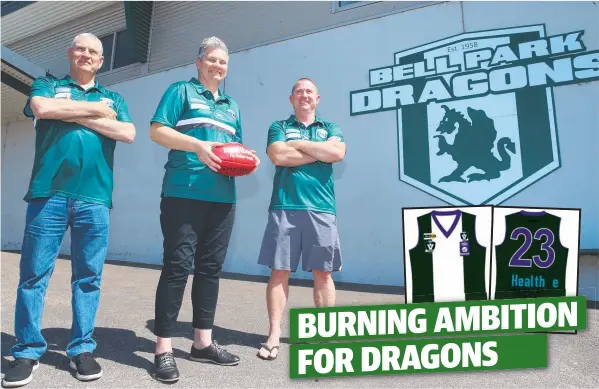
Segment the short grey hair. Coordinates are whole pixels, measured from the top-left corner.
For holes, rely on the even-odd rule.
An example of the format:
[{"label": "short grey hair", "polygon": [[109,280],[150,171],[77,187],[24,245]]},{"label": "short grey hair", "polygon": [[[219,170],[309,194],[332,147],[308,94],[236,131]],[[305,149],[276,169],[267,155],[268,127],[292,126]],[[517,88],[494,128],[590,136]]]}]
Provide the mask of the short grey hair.
[{"label": "short grey hair", "polygon": [[318,91],[318,87],[317,87],[315,82],[311,79],[307,77],[303,77],[299,79],[294,83],[294,84],[291,91],[292,96],[294,92],[297,85],[300,81],[307,81],[311,82],[314,86],[316,90],[317,91]]},{"label": "short grey hair", "polygon": [[81,33],[74,38],[71,45],[71,48],[75,48],[75,45],[78,39],[85,37],[91,38],[92,39],[96,41],[99,45],[100,46],[100,50],[99,54],[102,55],[103,53],[103,46],[101,40],[95,35],[91,33]]},{"label": "short grey hair", "polygon": [[212,36],[203,40],[200,46],[197,57],[199,59],[203,59],[206,52],[210,49],[221,49],[228,54],[228,49],[225,43],[220,39],[214,36]]}]

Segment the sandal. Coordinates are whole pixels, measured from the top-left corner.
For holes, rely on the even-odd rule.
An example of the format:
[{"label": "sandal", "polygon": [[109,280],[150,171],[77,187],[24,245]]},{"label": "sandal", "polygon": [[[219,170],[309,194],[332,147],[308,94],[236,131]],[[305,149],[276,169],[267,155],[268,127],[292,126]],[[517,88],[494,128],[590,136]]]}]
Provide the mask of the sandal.
[{"label": "sandal", "polygon": [[278,345],[274,345],[276,346],[269,347],[264,343],[265,344],[261,344],[262,348],[266,349],[269,353],[268,357],[263,357],[258,350],[257,356],[261,359],[271,361],[276,359],[278,356],[278,352],[276,356],[272,357],[271,354],[274,349],[280,350],[280,346]]}]

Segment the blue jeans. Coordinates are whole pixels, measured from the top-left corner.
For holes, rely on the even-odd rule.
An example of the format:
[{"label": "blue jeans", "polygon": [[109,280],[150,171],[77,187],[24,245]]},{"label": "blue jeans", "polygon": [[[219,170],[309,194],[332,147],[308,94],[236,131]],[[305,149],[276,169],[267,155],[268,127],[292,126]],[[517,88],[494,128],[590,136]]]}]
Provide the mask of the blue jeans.
[{"label": "blue jeans", "polygon": [[42,315],[46,291],[67,227],[71,227],[72,307],[73,320],[71,331],[71,340],[66,349],[67,356],[71,358],[83,352],[94,352],[96,344],[92,337],[100,296],[100,287],[102,271],[107,251],[108,241],[110,209],[103,205],[73,200],[60,196],[49,198],[31,200],[27,207],[26,222],[20,265],[20,279],[17,293],[15,319],[15,333],[18,343],[10,350],[14,358],[28,358],[38,360],[47,349],[47,344],[41,333]]}]

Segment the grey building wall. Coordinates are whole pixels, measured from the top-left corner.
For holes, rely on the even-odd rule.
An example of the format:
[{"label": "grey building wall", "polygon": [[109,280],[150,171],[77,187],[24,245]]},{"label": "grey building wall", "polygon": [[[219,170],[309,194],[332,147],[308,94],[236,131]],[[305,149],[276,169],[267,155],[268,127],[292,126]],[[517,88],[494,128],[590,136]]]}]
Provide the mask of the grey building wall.
[{"label": "grey building wall", "polygon": [[[57,26],[49,30],[43,31],[6,45],[11,49],[32,62],[58,76],[62,76],[68,72],[68,63],[66,59],[67,51],[76,35],[83,32],[90,32],[100,36],[106,35],[116,31],[122,30],[126,27],[123,1],[114,4]],[[15,13],[27,11],[27,7]]]},{"label": "grey building wall", "polygon": [[26,96],[20,93],[4,84],[2,84],[1,89],[1,97],[2,102],[1,107],[1,111],[2,119],[1,119],[3,131],[7,122],[21,119],[25,118],[22,112],[24,105],[26,102]]},{"label": "grey building wall", "polygon": [[[258,46],[349,24],[357,21],[439,2],[371,2],[366,5],[333,13],[333,2],[323,1],[300,2],[282,1],[274,2],[261,1],[257,2],[155,2],[149,71],[155,72],[194,62],[198,44],[205,37],[216,35],[225,41],[232,53]],[[382,35],[380,39],[390,39]],[[352,42],[346,42],[351,48]]]},{"label": "grey building wall", "polygon": [[86,15],[93,13],[102,9],[120,2],[114,1],[37,1],[8,14],[3,14],[1,28],[3,45],[9,45],[37,34],[53,30],[53,29],[81,18]]},{"label": "grey building wall", "polygon": [[[150,56],[148,64],[134,64],[99,75],[99,81],[108,85],[194,63],[200,41],[204,38],[213,35],[219,36],[226,42],[232,53],[267,44],[398,12],[404,11],[440,2],[365,2],[360,6],[353,5],[345,9],[335,10],[333,1],[299,2],[182,2],[155,2],[154,7],[150,43]],[[82,32],[89,32],[102,36],[126,29],[124,2],[72,2],[72,11],[66,2],[37,3],[4,17],[2,26],[3,44],[57,76],[62,76],[68,72],[68,65],[65,59],[66,51],[75,35]],[[20,25],[37,25],[41,15],[46,15],[53,20],[45,22],[50,28],[44,29],[39,27],[30,32],[18,30]],[[63,23],[58,17],[61,13],[65,15]],[[14,30],[21,31],[22,40]]]}]

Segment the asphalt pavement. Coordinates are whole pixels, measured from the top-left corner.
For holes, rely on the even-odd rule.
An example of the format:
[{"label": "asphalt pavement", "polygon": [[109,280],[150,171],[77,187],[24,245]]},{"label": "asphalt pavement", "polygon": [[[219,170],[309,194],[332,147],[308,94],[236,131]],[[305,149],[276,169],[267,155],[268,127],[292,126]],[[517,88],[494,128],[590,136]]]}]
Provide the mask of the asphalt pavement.
[{"label": "asphalt pavement", "polygon": [[[220,286],[220,294],[213,334],[216,340],[230,351],[240,356],[241,362],[238,366],[228,367],[197,363],[187,360],[192,340],[191,278],[186,292],[173,345],[181,375],[180,381],[168,388],[197,388],[202,387],[237,388],[285,388],[308,387],[316,388],[423,387],[453,388],[528,387],[548,388],[565,387],[599,387],[599,310],[587,309],[587,330],[574,335],[550,334],[548,338],[549,368],[535,369],[462,373],[440,373],[396,375],[373,377],[306,379],[289,379],[288,315],[284,316],[282,344],[278,359],[271,361],[264,361],[255,356],[260,344],[266,340],[268,325],[265,303],[265,283],[235,279],[222,279]],[[98,344],[95,354],[104,369],[104,376],[99,380],[87,383],[79,382],[70,371],[64,350],[69,341],[72,314],[71,309],[70,288],[71,266],[67,259],[58,259],[46,296],[43,321],[43,334],[49,345],[48,352],[41,358],[41,364],[28,388],[161,388],[167,385],[156,381],[151,377],[155,341],[152,333],[155,290],[160,273],[158,269],[107,264],[104,268],[101,303],[97,318],[94,336]],[[1,312],[2,374],[10,364],[10,348],[14,343],[14,307],[20,257],[18,253],[1,252]],[[375,287],[370,291],[337,290],[338,305],[358,305],[404,303],[404,296],[396,293],[381,293]],[[306,307],[312,305],[312,289],[307,286],[291,286],[289,307]]]}]

